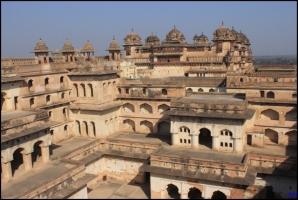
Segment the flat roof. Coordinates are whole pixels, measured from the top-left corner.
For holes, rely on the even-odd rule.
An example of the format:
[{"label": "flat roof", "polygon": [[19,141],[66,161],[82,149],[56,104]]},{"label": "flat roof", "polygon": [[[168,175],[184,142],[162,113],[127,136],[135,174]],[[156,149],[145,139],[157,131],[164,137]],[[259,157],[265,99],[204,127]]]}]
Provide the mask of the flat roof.
[{"label": "flat roof", "polygon": [[189,96],[180,99],[176,99],[173,101],[178,102],[186,102],[184,103],[191,102],[211,102],[230,103],[240,103],[244,101],[245,99],[245,97],[240,95],[232,94],[216,94],[212,93],[214,94],[193,94]]},{"label": "flat roof", "polygon": [[179,157],[191,159],[206,160],[222,162],[229,163],[239,164],[243,164],[245,153],[238,153],[222,152],[218,152],[209,150],[197,149],[193,149],[174,146],[164,146],[161,150],[155,153],[154,155],[158,156]]},{"label": "flat roof", "polygon": [[16,118],[20,118],[21,117],[30,115],[35,114],[36,114],[36,112],[28,111],[24,111],[18,110],[16,111],[1,111],[1,122],[12,119]]}]

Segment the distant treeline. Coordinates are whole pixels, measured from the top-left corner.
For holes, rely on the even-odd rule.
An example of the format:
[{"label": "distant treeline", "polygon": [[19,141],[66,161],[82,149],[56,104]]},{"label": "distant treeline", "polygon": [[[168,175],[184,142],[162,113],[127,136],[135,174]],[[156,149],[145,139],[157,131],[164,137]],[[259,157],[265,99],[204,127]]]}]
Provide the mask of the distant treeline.
[{"label": "distant treeline", "polygon": [[297,56],[255,56],[254,63],[255,67],[257,65],[297,65]]}]

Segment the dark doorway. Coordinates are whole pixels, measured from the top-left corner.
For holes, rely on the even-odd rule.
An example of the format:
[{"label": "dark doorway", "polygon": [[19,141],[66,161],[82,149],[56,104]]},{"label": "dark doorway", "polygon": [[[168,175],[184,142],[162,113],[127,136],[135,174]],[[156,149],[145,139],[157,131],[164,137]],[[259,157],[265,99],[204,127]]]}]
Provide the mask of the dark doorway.
[{"label": "dark doorway", "polygon": [[203,145],[211,149],[212,149],[212,139],[210,130],[206,128],[202,128],[201,130],[200,128],[199,140],[199,144],[202,145]]},{"label": "dark doorway", "polygon": [[252,143],[252,135],[247,135],[247,145],[250,145],[251,147]]},{"label": "dark doorway", "polygon": [[215,191],[212,196],[211,199],[227,199],[226,195],[223,193],[219,191]]},{"label": "dark doorway", "polygon": [[13,160],[11,161],[12,175],[13,177],[14,175],[16,170],[20,169],[18,168],[24,169],[24,166],[22,165],[23,163],[23,157],[21,153],[24,149],[22,148],[20,148],[16,150],[15,151],[13,154]]},{"label": "dark doorway", "polygon": [[191,199],[203,199],[202,196],[202,194],[200,190],[196,188],[192,187],[194,188],[190,188],[188,195],[188,198]]},{"label": "dark doorway", "polygon": [[170,197],[174,199],[180,199],[180,195],[178,191],[179,191],[177,186],[173,185],[174,184],[170,184],[167,186],[167,190],[169,197]]},{"label": "dark doorway", "polygon": [[266,199],[275,199],[275,195],[273,191],[273,187],[271,186],[266,186]]},{"label": "dark doorway", "polygon": [[33,147],[32,158],[32,165],[34,165],[34,162],[38,161],[42,155],[41,153],[41,149],[40,145],[42,142],[43,141],[39,141],[35,143]]},{"label": "dark doorway", "polygon": [[170,123],[168,122],[165,121],[158,123],[158,133],[161,134],[166,135],[170,135]]}]

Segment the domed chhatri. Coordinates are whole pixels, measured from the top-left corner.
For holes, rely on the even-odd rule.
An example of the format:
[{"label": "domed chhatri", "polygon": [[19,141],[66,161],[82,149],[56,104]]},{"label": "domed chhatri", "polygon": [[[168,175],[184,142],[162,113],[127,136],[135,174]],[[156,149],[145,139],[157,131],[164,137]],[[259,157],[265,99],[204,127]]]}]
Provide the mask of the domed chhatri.
[{"label": "domed chhatri", "polygon": [[163,44],[178,43],[187,43],[185,42],[185,38],[183,34],[184,33],[182,33],[177,29],[176,28],[174,24],[174,28],[166,35],[166,39],[161,43]]},{"label": "domed chhatri", "polygon": [[114,60],[119,61],[121,58],[121,50],[119,45],[117,41],[116,41],[114,36],[113,35],[113,40],[110,44],[109,48],[106,50],[109,51],[109,60]]},{"label": "domed chhatri", "polygon": [[37,43],[35,48],[34,49],[31,53],[44,52],[51,52],[46,45],[44,41],[40,38],[40,39]]},{"label": "domed chhatri", "polygon": [[199,36],[195,35],[193,39],[195,43],[201,43],[199,44],[208,43],[209,42],[208,38],[203,34],[203,31],[202,34]]},{"label": "domed chhatri", "polygon": [[124,44],[127,45],[142,45],[142,40],[140,36],[133,31],[133,28],[132,30],[124,39]]},{"label": "domed chhatri", "polygon": [[218,29],[217,28],[213,34],[213,39],[214,41],[219,40],[234,40],[236,39],[234,35],[226,26],[225,27],[223,21],[222,24]]},{"label": "domed chhatri", "polygon": [[149,46],[152,45],[159,45],[160,44],[160,40],[157,36],[152,33],[151,34],[151,35],[146,38],[148,39],[145,39],[145,45]]},{"label": "domed chhatri", "polygon": [[113,36],[113,39],[109,46],[108,50],[120,50],[120,47],[118,43]]},{"label": "domed chhatri", "polygon": [[95,51],[92,45],[89,41],[88,39],[87,42],[84,47],[81,51],[82,52],[96,52],[96,49]]},{"label": "domed chhatri", "polygon": [[73,47],[71,42],[68,41],[68,38],[67,40],[62,48],[61,52],[75,52],[75,48]]}]

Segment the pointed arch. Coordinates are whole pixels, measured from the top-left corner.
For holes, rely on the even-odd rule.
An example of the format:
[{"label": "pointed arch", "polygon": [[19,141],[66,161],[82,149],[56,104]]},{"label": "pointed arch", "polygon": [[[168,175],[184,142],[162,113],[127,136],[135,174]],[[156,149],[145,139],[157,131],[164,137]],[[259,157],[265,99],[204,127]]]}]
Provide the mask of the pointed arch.
[{"label": "pointed arch", "polygon": [[153,132],[153,125],[150,121],[144,120],[145,121],[141,121],[140,124],[140,132],[145,133],[149,133]]},{"label": "pointed arch", "polygon": [[279,120],[279,113],[276,111],[271,109],[267,109],[263,111],[262,110],[260,117],[261,120]]},{"label": "pointed arch", "polygon": [[152,108],[149,104],[145,103],[143,104],[141,104],[140,107],[140,112],[143,113],[152,113]]}]

